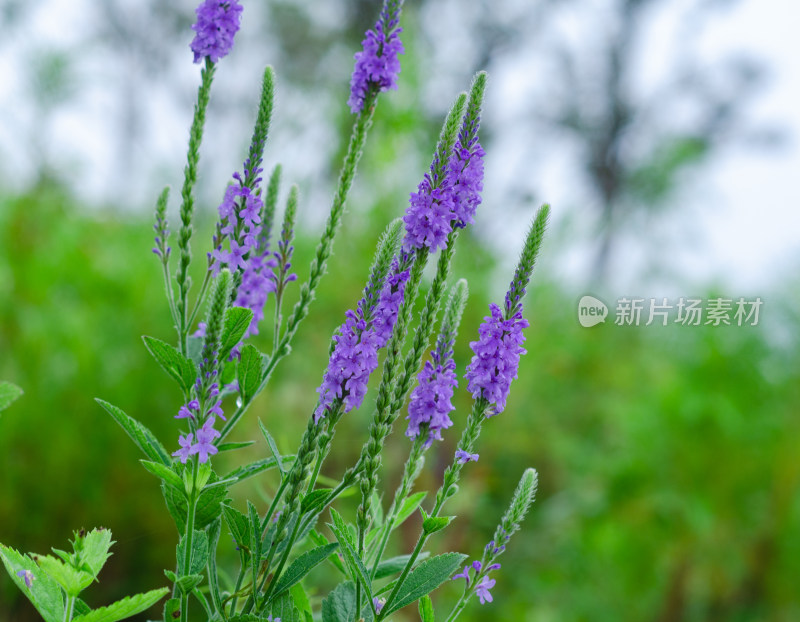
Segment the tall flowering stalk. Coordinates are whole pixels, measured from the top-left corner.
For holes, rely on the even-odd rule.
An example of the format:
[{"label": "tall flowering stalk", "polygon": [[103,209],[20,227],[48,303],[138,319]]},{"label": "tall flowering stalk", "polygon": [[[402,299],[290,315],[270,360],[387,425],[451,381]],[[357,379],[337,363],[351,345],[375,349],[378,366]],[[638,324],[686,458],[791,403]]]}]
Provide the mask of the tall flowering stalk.
[{"label": "tall flowering stalk", "polygon": [[[468,291],[465,280],[455,282],[438,323],[459,232],[474,221],[483,186],[483,151],[478,136],[486,73],[477,74],[468,93],[459,95],[446,118],[430,165],[402,217],[392,221],[381,238],[362,294],[332,338],[328,363],[296,454],[284,456],[260,418],[259,425],[270,454],[223,475],[214,471],[223,463],[214,456],[250,445],[225,439],[267,383],[275,367],[287,354],[325,271],[380,93],[397,86],[401,0],[387,0],[355,59],[349,104],[356,117],[327,221],[293,309],[284,322],[282,305],[288,285],[296,279],[292,267],[298,206],[297,186],[290,187],[281,229],[272,243],[282,169],[276,166],[263,187],[263,159],[273,109],[274,77],[271,68],[265,70],[256,122],[247,158],[224,193],[204,279],[191,311],[188,305],[190,249],[198,157],[215,64],[229,53],[243,13],[238,0],[206,0],[199,5],[191,48],[196,62],[205,64],[190,135],[177,238],[178,269],[171,287],[167,189],[158,197],[155,214],[155,253],[162,265],[171,315],[178,333],[177,347],[147,336],[144,343],[164,371],[177,382],[184,399],[175,416],[181,426],[175,451],[168,451],[146,426],[109,403],[97,400],[145,453],[144,468],[160,479],[165,502],[179,533],[175,566],[164,572],[174,587],[163,609],[163,622],[189,622],[190,603],[196,600],[206,621],[273,622],[317,618],[302,583],[310,569],[329,560],[348,577],[323,600],[321,618],[327,622],[382,621],[419,598],[422,620],[433,620],[433,606],[427,593],[450,578],[464,578],[467,586],[448,620],[454,620],[474,593],[482,603],[491,602],[497,561],[533,501],[536,472],[526,471],[510,506],[483,555],[454,576],[467,556],[450,552],[422,561],[428,538],[448,526],[453,517],[441,516],[445,501],[454,495],[464,466],[478,459],[475,445],[484,420],[503,411],[523,350],[523,300],[548,218],[546,205],[536,216],[503,305],[492,304],[478,335],[464,380],[475,401],[430,513],[422,505],[423,493],[411,494],[429,451],[436,451],[445,431],[460,422],[452,402],[459,385],[453,350]],[[0,562],[48,622],[80,620],[120,620],[143,612],[169,592],[166,587],[92,611],[77,595],[94,580],[109,552],[110,533],[77,534],[73,552],[33,558],[0,545]],[[382,349],[386,351],[368,434],[358,459],[331,488],[316,488],[340,418],[363,405],[371,377],[378,367]],[[378,476],[385,442],[401,412],[407,412],[410,448],[400,484],[384,516]],[[228,497],[232,485],[271,469],[278,480],[265,505],[248,501],[245,514]],[[417,510],[422,516],[422,531],[410,556],[384,560],[392,531]],[[240,563],[238,576],[222,589],[216,554],[223,532],[234,539]],[[269,302],[275,303],[272,351],[265,355],[250,339],[257,336]],[[330,504],[355,484],[361,496],[352,526]],[[332,541],[314,528],[325,510],[330,509]],[[426,265],[437,254],[434,275],[427,292],[421,295]],[[226,416],[222,399],[236,392],[236,410]],[[201,308],[207,311],[193,339],[187,336]],[[374,581],[400,574],[379,590]]]}]

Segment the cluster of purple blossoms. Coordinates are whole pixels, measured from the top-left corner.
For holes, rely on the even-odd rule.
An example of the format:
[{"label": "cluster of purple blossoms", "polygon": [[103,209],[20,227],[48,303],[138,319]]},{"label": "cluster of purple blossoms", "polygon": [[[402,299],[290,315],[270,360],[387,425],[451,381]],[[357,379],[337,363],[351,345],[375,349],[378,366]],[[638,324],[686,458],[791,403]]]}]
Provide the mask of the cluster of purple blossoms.
[{"label": "cluster of purple blossoms", "polygon": [[381,91],[397,88],[397,77],[401,69],[398,55],[404,53],[404,47],[398,36],[402,29],[396,27],[399,21],[397,11],[391,16],[385,6],[380,18],[373,29],[368,30],[362,43],[363,49],[355,54],[355,64],[350,84],[351,92],[348,103],[353,114],[363,111],[364,102],[370,87],[374,85]]},{"label": "cluster of purple blossoms", "polygon": [[197,454],[200,462],[204,463],[208,461],[210,456],[218,453],[217,447],[213,445],[214,439],[219,437],[220,433],[213,427],[215,422],[215,417],[211,416],[205,422],[195,433],[190,433],[179,436],[179,444],[181,448],[171,455],[177,457],[185,464],[190,456]]},{"label": "cluster of purple blossoms", "polygon": [[438,167],[438,156],[434,157],[430,171],[425,175],[416,192],[410,194],[410,205],[404,217],[406,232],[403,245],[404,250],[426,247],[432,252],[444,247],[448,236],[454,227],[463,227],[474,222],[474,216],[481,201],[480,193],[483,189],[484,166],[483,161],[484,152],[477,138],[477,119],[470,124],[464,122],[457,142],[446,164],[444,177],[439,181],[435,172]]},{"label": "cluster of purple blossoms", "polygon": [[501,309],[494,302],[490,306],[491,315],[485,317],[479,329],[479,340],[469,343],[474,353],[465,375],[468,382],[468,389],[474,398],[484,397],[493,407],[486,415],[490,416],[500,413],[505,407],[511,383],[517,376],[520,358],[526,351],[522,346],[525,339],[522,331],[530,324],[522,316],[521,307],[511,318],[505,319]]},{"label": "cluster of purple blossoms", "polygon": [[[489,590],[494,587],[496,580],[488,578],[488,574],[485,574],[476,586],[475,591],[482,605],[486,602],[492,602],[493,598]],[[452,581],[461,578],[465,579],[468,589],[471,581],[470,574],[470,569],[474,571],[476,579],[480,575],[482,568],[482,563],[476,560],[469,566],[465,566],[463,572],[457,574],[452,577]],[[500,563],[494,563],[487,567],[486,573],[501,567]]]},{"label": "cluster of purple blossoms", "polygon": [[[215,236],[215,249],[211,254],[214,273],[218,274],[222,267],[226,267],[232,272],[241,271],[242,277],[233,305],[252,309],[253,317],[244,337],[258,334],[258,325],[264,316],[264,309],[269,293],[276,291],[276,282],[273,270],[278,264],[274,253],[270,251],[268,237],[262,234],[262,218],[263,202],[259,194],[250,188],[257,185],[262,179],[257,176],[263,171],[260,167],[251,172],[249,159],[244,163],[245,180],[237,172],[233,176],[237,183],[228,186],[223,200],[218,209],[220,220],[219,236]],[[226,239],[229,244],[229,250],[223,249]],[[197,334],[202,337],[202,325]],[[250,177],[254,178],[253,182],[247,181]]]},{"label": "cluster of purple blossoms", "polygon": [[436,349],[431,354],[432,361],[427,361],[418,375],[418,383],[411,395],[408,411],[409,425],[405,435],[414,440],[420,435],[420,426],[427,425],[429,435],[425,446],[429,447],[433,440],[442,440],[441,431],[454,425],[448,414],[455,409],[451,401],[458,383],[453,356],[452,341],[446,344],[440,339]]},{"label": "cluster of purple blossoms", "polygon": [[244,8],[239,5],[239,0],[205,0],[196,8],[197,21],[192,27],[196,34],[190,46],[194,54],[194,62],[197,63],[207,56],[215,64],[232,50],[234,37],[240,26],[241,14]]},{"label": "cluster of purple blossoms", "polygon": [[314,414],[315,422],[319,421],[336,399],[343,399],[344,412],[348,412],[360,406],[366,394],[369,377],[378,366],[378,352],[389,340],[402,302],[406,283],[410,274],[408,269],[400,270],[400,261],[394,260],[391,272],[382,285],[377,301],[373,302],[375,296],[370,290],[371,282],[365,289],[364,295],[358,304],[356,311],[347,310],[345,323],[341,325],[333,339],[335,344],[321,386],[316,390],[319,394],[319,404]]}]

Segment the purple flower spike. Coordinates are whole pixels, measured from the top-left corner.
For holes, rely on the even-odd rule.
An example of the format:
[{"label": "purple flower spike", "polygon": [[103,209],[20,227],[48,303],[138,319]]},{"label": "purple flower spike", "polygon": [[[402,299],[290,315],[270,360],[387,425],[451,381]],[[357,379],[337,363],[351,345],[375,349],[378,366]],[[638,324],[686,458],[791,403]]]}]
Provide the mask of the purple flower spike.
[{"label": "purple flower spike", "polygon": [[455,409],[451,401],[457,384],[457,378],[455,370],[455,363],[451,357],[442,361],[438,352],[434,351],[432,355],[433,362],[427,361],[418,376],[418,384],[412,393],[409,404],[408,427],[406,434],[409,438],[415,439],[420,433],[420,425],[427,424],[429,432],[428,445],[433,439],[442,440],[441,430],[451,427],[453,423],[449,416],[450,412]]},{"label": "purple flower spike", "polygon": [[473,224],[476,211],[482,200],[480,193],[483,189],[484,164],[483,159],[485,153],[478,141],[476,135],[470,147],[462,145],[462,141],[467,139],[463,130],[461,136],[455,146],[453,154],[448,162],[447,171],[452,199],[453,212],[457,227],[464,227],[469,224]]},{"label": "purple flower spike", "polygon": [[192,27],[196,34],[190,46],[194,54],[194,62],[198,63],[205,57],[209,58],[211,62],[215,63],[228,54],[233,46],[233,39],[240,26],[241,15],[243,8],[239,4],[239,0],[205,0],[196,8],[197,21]]},{"label": "purple flower spike", "polygon": [[213,440],[221,435],[213,426],[216,418],[212,417],[208,418],[202,427],[197,430],[197,443],[191,446],[188,452],[191,455],[198,454],[200,463],[204,463],[208,461],[210,456],[218,453],[218,449],[213,444]]},{"label": "purple flower spike", "polygon": [[490,306],[491,316],[486,316],[479,330],[479,340],[469,343],[474,353],[465,376],[468,382],[468,388],[474,398],[484,397],[494,408],[488,412],[487,416],[498,414],[504,409],[512,380],[517,377],[520,356],[526,352],[522,345],[525,339],[522,332],[529,324],[522,316],[521,308],[513,317],[504,320],[501,309],[494,302]]},{"label": "purple flower spike", "polygon": [[452,580],[455,580],[461,578],[465,579],[467,588],[470,583],[470,578],[469,573],[470,567],[465,565],[463,572],[457,574],[452,577]]},{"label": "purple flower spike", "polygon": [[[432,253],[445,246],[448,234],[452,231],[451,222],[454,214],[453,195],[448,186],[449,179],[445,178],[439,186],[434,189],[431,174],[426,174],[419,186],[417,192],[410,195],[410,205],[403,218],[406,230],[406,235],[403,242],[403,249],[407,251],[428,247]],[[437,162],[435,158],[431,166],[431,172],[436,168]]]},{"label": "purple flower spike", "polygon": [[28,570],[24,569],[16,572],[16,575],[24,580],[26,587],[30,589],[32,585],[34,578],[33,574]]},{"label": "purple flower spike", "polygon": [[351,92],[348,103],[353,114],[362,112],[369,88],[374,85],[381,91],[397,88],[397,77],[401,69],[398,55],[404,53],[404,47],[398,36],[403,28],[397,28],[398,18],[397,11],[391,16],[385,6],[381,16],[373,29],[367,31],[362,44],[363,50],[355,54],[355,65],[351,80]]},{"label": "purple flower spike", "polygon": [[184,465],[186,463],[191,452],[192,445],[193,439],[193,434],[190,433],[184,436],[182,434],[179,438],[179,445],[182,447],[171,455],[179,458]]},{"label": "purple flower spike", "polygon": [[476,593],[480,601],[480,605],[486,602],[492,602],[493,598],[489,590],[495,585],[496,581],[493,579],[489,579],[489,576],[484,576],[482,580],[476,585]]},{"label": "purple flower spike", "polygon": [[472,454],[460,449],[456,451],[455,456],[459,464],[464,464],[468,462],[477,462],[479,458],[479,454]]}]

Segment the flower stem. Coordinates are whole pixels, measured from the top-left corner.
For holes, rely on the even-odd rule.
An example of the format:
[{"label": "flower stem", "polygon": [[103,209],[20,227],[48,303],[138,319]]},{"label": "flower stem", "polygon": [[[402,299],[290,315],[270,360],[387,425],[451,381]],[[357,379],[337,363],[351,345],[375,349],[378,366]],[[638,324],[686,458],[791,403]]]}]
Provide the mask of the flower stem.
[{"label": "flower stem", "polygon": [[[186,528],[186,532],[184,542],[184,555],[181,576],[186,576],[190,573],[195,516],[197,497],[196,484],[199,465],[199,460],[196,458],[192,460],[192,487],[188,502]],[[181,622],[187,622],[188,618],[188,594],[182,594],[181,598],[180,617]]]}]

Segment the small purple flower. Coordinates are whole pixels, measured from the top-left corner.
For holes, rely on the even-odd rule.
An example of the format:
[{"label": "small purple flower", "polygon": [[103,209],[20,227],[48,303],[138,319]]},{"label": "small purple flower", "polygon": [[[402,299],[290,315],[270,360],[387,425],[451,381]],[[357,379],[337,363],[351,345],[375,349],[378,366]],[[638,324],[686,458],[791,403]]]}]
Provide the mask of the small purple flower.
[{"label": "small purple flower", "polygon": [[386,600],[383,598],[374,597],[373,599],[373,603],[376,613],[380,613],[384,606],[385,606]]},{"label": "small purple flower", "polygon": [[452,580],[455,580],[461,578],[465,579],[467,588],[470,584],[470,577],[469,573],[470,567],[465,565],[463,572],[457,574],[452,577]]},{"label": "small purple flower", "polygon": [[369,88],[374,85],[381,91],[397,88],[397,77],[401,69],[398,55],[404,53],[404,47],[398,36],[402,29],[397,27],[399,6],[393,15],[389,14],[385,5],[381,16],[373,29],[368,30],[362,43],[363,49],[355,54],[355,64],[351,80],[351,92],[348,103],[353,114],[362,112]]},{"label": "small purple flower", "polygon": [[485,575],[477,585],[475,590],[481,604],[488,602],[492,602],[493,598],[489,590],[494,587],[496,581]]},{"label": "small purple flower", "polygon": [[486,316],[479,330],[479,340],[469,343],[474,353],[465,375],[468,382],[468,388],[474,398],[484,397],[494,407],[486,416],[491,416],[500,412],[504,409],[512,380],[517,377],[520,356],[526,352],[522,345],[525,339],[522,332],[529,324],[522,316],[521,308],[512,318],[504,319],[501,309],[494,302],[490,306],[491,316]]},{"label": "small purple flower", "polygon": [[471,565],[472,569],[474,570],[476,574],[480,572],[482,568],[482,564],[479,560],[475,560]]},{"label": "small purple flower", "polygon": [[16,572],[16,575],[24,580],[26,587],[30,589],[33,583],[34,577],[30,570],[23,569]]},{"label": "small purple flower", "polygon": [[460,449],[456,451],[455,456],[459,464],[464,464],[468,462],[477,462],[479,458],[479,454],[472,454]]},{"label": "small purple flower", "polygon": [[213,440],[221,435],[213,427],[215,420],[213,416],[208,418],[202,427],[196,431],[197,441],[188,451],[189,455],[198,454],[199,462],[203,463],[207,462],[210,456],[218,453],[217,447],[213,445]]},{"label": "small purple flower", "polygon": [[221,406],[222,402],[221,400],[218,400],[213,407],[209,409],[208,414],[219,416],[223,421],[227,421]]},{"label": "small purple flower", "polygon": [[179,436],[179,445],[182,447],[171,455],[179,458],[184,465],[187,461],[191,452],[193,440],[193,434],[189,433],[190,434]]},{"label": "small purple flower", "polygon": [[194,62],[198,64],[204,57],[208,57],[214,64],[228,54],[233,46],[233,39],[240,26],[241,13],[243,9],[239,4],[239,0],[205,0],[196,8],[197,21],[192,27],[196,34],[190,46],[194,54]]},{"label": "small purple flower", "polygon": [[195,419],[195,415],[193,413],[199,412],[200,406],[198,399],[193,399],[179,409],[179,413],[174,417],[177,419]]}]

